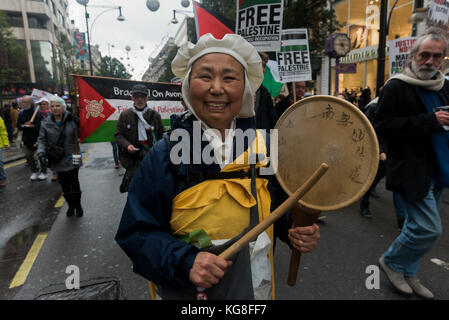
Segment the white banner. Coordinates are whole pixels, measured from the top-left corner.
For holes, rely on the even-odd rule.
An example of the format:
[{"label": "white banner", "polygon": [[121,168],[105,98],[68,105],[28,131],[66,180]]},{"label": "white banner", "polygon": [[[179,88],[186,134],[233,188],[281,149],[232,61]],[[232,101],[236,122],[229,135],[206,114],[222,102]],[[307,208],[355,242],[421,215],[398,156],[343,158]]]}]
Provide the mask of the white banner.
[{"label": "white banner", "polygon": [[447,25],[448,24],[449,14],[449,1],[445,0],[432,0],[429,5],[428,14],[428,19],[434,23],[439,24]]},{"label": "white banner", "polygon": [[283,0],[236,0],[236,4],[237,8],[236,13],[236,28],[235,33],[240,35],[253,45],[259,51],[279,51],[280,45],[280,34],[282,26],[283,10]]},{"label": "white banner", "polygon": [[277,52],[277,58],[280,81],[284,83],[296,81],[307,81],[312,79],[312,73],[310,61],[309,45],[308,41],[307,28],[302,28],[300,29],[290,29],[282,30],[281,35],[281,47],[279,52]]},{"label": "white banner", "polygon": [[33,89],[31,96],[34,102],[36,102],[42,98],[46,98],[49,99],[53,97],[54,95],[48,92],[41,90],[37,89]]},{"label": "white banner", "polygon": [[395,39],[389,41],[389,75],[390,77],[395,74],[401,72],[405,64],[409,59],[411,49],[412,49],[416,41],[416,37],[406,37],[404,38]]}]

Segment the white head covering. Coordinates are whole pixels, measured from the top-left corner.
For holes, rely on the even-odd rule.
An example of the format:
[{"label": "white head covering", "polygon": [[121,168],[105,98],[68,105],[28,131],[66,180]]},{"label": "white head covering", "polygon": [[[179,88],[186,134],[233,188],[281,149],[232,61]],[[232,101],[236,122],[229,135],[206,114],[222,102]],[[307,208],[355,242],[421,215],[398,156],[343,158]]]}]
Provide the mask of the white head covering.
[{"label": "white head covering", "polygon": [[223,53],[231,56],[241,63],[245,71],[245,87],[243,95],[242,107],[236,118],[249,118],[254,116],[254,94],[262,83],[263,79],[263,72],[261,64],[261,59],[256,49],[241,36],[234,34],[227,34],[221,39],[216,39],[210,34],[204,34],[195,45],[189,42],[179,48],[178,52],[172,63],[172,70],[175,75],[183,80],[182,87],[182,94],[188,110],[196,116],[193,108],[190,102],[189,87],[189,76],[194,62],[201,57],[210,53]]}]

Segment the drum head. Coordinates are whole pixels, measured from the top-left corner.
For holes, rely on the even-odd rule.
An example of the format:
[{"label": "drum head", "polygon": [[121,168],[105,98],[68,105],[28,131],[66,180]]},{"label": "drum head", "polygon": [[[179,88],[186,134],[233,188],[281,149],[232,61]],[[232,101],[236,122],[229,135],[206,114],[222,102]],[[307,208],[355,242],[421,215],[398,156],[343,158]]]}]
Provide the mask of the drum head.
[{"label": "drum head", "polygon": [[275,127],[278,131],[278,155],[276,176],[284,191],[290,195],[306,181],[323,162],[329,165],[328,171],[318,183],[298,202],[309,209],[321,211],[333,211],[350,205],[362,197],[371,185],[377,172],[379,157],[379,149],[378,142],[374,129],[364,114],[356,107],[347,101],[330,96],[314,96],[300,100],[287,109],[279,119]]}]

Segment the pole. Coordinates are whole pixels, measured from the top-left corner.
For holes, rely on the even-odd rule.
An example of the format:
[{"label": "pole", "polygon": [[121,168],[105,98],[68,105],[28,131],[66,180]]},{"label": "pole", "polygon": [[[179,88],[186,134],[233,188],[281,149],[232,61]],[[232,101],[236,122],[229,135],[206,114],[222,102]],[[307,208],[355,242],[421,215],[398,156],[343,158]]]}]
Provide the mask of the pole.
[{"label": "pole", "polygon": [[381,0],[380,17],[379,41],[378,50],[378,62],[377,73],[376,92],[376,96],[378,96],[380,87],[382,87],[384,83],[385,73],[385,60],[386,60],[385,56],[386,46],[387,24],[387,11],[388,9],[387,4],[387,0]]},{"label": "pole", "polygon": [[86,29],[88,44],[89,61],[90,69],[90,73],[91,77],[93,75],[92,60],[91,52],[90,39],[88,24],[88,21],[89,15],[87,11],[87,4],[85,4],[85,13],[86,25]]}]

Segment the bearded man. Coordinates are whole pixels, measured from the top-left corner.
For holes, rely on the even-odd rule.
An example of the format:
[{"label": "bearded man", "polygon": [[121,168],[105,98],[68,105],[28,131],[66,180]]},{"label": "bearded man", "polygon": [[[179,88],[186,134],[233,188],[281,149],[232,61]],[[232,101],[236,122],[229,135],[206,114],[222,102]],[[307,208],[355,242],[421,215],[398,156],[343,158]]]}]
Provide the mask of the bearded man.
[{"label": "bearded man", "polygon": [[385,143],[387,157],[386,162],[386,189],[399,193],[403,198],[407,216],[401,233],[393,242],[389,248],[379,259],[379,264],[394,288],[404,295],[410,295],[414,293],[422,298],[433,299],[434,295],[430,290],[423,286],[416,276],[421,258],[430,251],[443,233],[439,211],[442,189],[449,186],[449,132],[443,128],[449,124],[449,112],[441,111],[441,106],[449,106],[449,82],[439,70],[444,58],[448,52],[448,41],[439,29],[431,28],[418,38],[410,55],[410,61],[401,74],[393,76],[385,85],[380,95],[378,110],[374,118],[375,129]]}]

